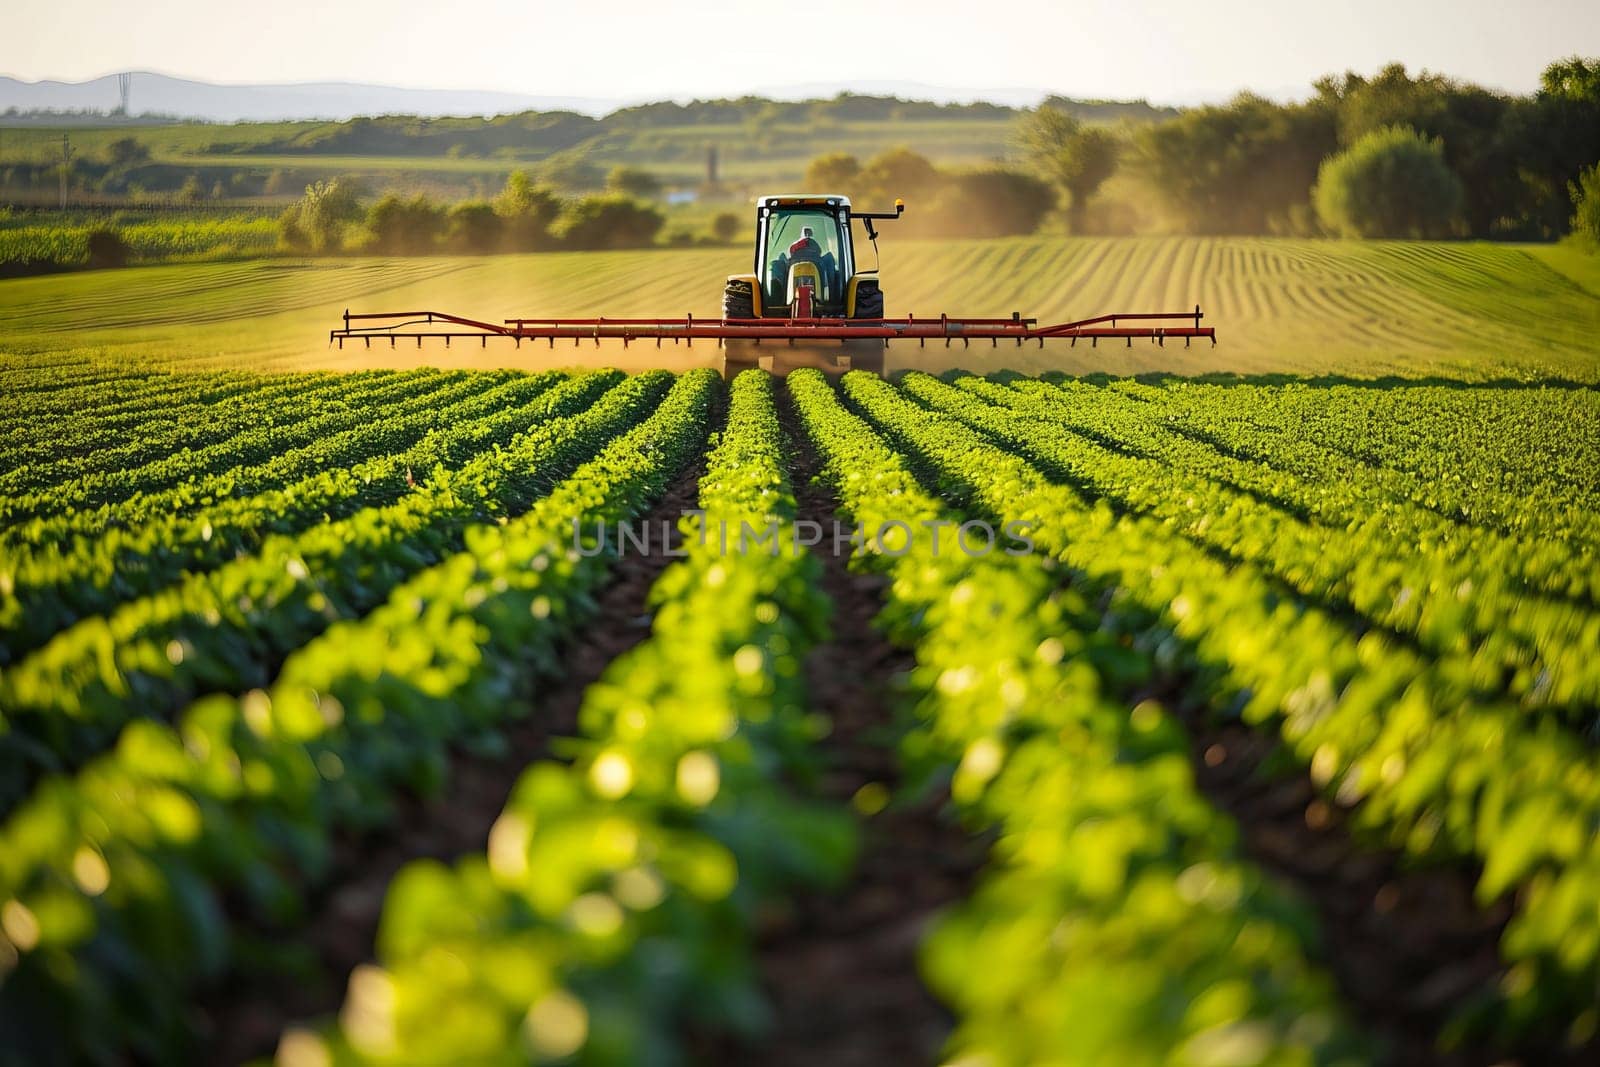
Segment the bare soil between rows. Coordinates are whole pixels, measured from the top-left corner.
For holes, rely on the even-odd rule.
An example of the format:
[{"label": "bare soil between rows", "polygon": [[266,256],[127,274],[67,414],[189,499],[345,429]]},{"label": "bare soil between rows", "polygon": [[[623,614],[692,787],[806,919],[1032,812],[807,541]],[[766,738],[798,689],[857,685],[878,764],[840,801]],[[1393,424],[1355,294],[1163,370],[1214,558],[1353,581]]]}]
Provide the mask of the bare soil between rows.
[{"label": "bare soil between rows", "polygon": [[1397,851],[1365,843],[1352,824],[1352,814],[1324,798],[1303,771],[1284,772],[1279,741],[1242,724],[1210,722],[1204,709],[1179,701],[1180,715],[1188,729],[1197,783],[1204,795],[1239,824],[1245,854],[1261,868],[1292,886],[1317,915],[1322,959],[1333,976],[1353,1020],[1383,1043],[1386,1062],[1398,1065],[1435,1064],[1447,1067],[1534,1067],[1547,1064],[1592,1064],[1600,1062],[1600,1047],[1566,1048],[1553,1039],[1526,1038],[1510,1046],[1478,1035],[1441,1048],[1440,1036],[1459,1014],[1491,996],[1507,971],[1497,949],[1513,907],[1508,897],[1482,908],[1473,897],[1479,871],[1467,863],[1420,866]]},{"label": "bare soil between rows", "polygon": [[[236,1064],[271,1055],[284,1028],[333,1015],[341,1006],[351,970],[374,958],[376,935],[387,887],[404,864],[421,859],[451,860],[486,849],[489,832],[524,769],[548,755],[551,738],[575,734],[583,694],[612,661],[648,637],[650,629],[648,591],[671,559],[661,552],[627,554],[613,562],[609,580],[599,595],[593,617],[567,642],[561,656],[562,675],[538,680],[518,700],[522,705],[500,730],[505,745],[497,755],[453,751],[445,790],[436,797],[401,796],[393,828],[376,837],[345,836],[335,843],[334,875],[308,903],[306,925],[285,935],[308,948],[313,960],[306,973],[237,977],[200,999],[195,1027],[202,1049],[198,1062]],[[683,511],[695,507],[703,460],[690,464],[645,516],[651,530],[664,520],[673,528]]]},{"label": "bare soil between rows", "polygon": [[[861,822],[862,841],[856,868],[842,887],[800,896],[782,911],[770,915],[757,934],[757,961],[762,985],[774,1011],[773,1027],[761,1039],[745,1044],[723,1043],[703,1058],[711,1063],[848,1067],[905,1063],[936,1063],[953,1024],[949,1014],[924,987],[917,968],[917,947],[935,915],[968,895],[989,843],[964,831],[949,814],[946,795],[932,795],[913,802],[900,800]],[[823,568],[822,586],[833,604],[831,639],[812,650],[804,669],[813,705],[831,719],[832,733],[820,743],[826,771],[819,790],[826,800],[847,806],[862,786],[875,782],[897,795],[901,785],[893,710],[899,683],[914,665],[911,655],[891,645],[871,623],[882,606],[883,578],[850,572],[845,554],[836,555],[822,547],[817,554]],[[792,450],[790,469],[800,518],[829,526],[838,506],[829,489],[812,482],[821,465],[780,386],[780,417]]]}]

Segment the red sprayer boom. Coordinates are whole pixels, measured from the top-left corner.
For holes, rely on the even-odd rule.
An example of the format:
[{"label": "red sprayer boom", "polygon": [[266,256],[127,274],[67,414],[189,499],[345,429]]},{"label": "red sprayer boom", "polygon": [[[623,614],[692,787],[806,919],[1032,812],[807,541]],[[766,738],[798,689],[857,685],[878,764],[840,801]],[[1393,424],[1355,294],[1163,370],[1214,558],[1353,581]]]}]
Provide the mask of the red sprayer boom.
[{"label": "red sprayer boom", "polygon": [[[373,340],[425,340],[479,339],[485,347],[490,338],[524,341],[589,340],[654,341],[735,340],[778,342],[873,340],[963,341],[983,340],[1039,341],[1060,339],[1097,341],[1106,338],[1147,339],[1162,345],[1168,339],[1182,339],[1186,345],[1196,338],[1215,340],[1215,328],[1200,326],[1203,314],[1197,305],[1193,312],[1163,313],[1117,313],[1041,327],[1034,318],[953,318],[942,314],[939,318],[851,319],[821,318],[697,319],[691,314],[676,319],[506,319],[499,325],[434,311],[417,311],[343,315],[345,326],[330,331],[330,343],[362,340],[369,348]],[[1187,325],[1155,325],[1178,320]]]}]

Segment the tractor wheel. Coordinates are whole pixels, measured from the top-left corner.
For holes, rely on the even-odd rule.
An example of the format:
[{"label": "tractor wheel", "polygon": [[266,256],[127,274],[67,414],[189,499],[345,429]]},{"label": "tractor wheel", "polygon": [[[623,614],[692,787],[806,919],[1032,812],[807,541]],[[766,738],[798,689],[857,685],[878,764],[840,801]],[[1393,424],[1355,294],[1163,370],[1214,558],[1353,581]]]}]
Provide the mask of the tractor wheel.
[{"label": "tractor wheel", "polygon": [[755,319],[754,297],[750,283],[743,281],[729,281],[726,286],[723,294],[722,309],[724,319]]},{"label": "tractor wheel", "polygon": [[884,314],[884,301],[882,292],[878,282],[874,280],[864,280],[858,283],[853,318],[860,319],[881,319]]}]

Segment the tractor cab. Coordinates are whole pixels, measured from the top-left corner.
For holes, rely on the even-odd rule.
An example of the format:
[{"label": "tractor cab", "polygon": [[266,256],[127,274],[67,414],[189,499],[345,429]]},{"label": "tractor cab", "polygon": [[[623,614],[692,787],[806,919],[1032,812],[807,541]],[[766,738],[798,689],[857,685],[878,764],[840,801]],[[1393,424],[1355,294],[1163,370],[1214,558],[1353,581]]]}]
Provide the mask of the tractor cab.
[{"label": "tractor cab", "polygon": [[854,272],[848,200],[840,197],[819,202],[786,202],[781,198],[765,198],[758,206],[756,271],[762,282],[764,307],[793,306],[809,297],[812,315],[796,317],[841,317],[845,282]]},{"label": "tractor cab", "polygon": [[852,238],[851,219],[862,219],[869,239],[877,239],[872,220],[899,218],[904,202],[897,201],[894,213],[866,213],[854,211],[848,198],[838,195],[763,196],[757,202],[754,274],[729,277],[724,294],[724,318],[858,319],[883,317],[883,304],[876,271],[857,271]]}]

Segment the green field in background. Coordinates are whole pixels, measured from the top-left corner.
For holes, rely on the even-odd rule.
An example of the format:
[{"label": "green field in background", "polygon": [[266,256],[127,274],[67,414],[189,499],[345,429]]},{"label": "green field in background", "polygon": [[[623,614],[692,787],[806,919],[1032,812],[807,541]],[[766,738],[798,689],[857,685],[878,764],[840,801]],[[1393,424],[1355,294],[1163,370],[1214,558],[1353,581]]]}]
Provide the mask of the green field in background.
[{"label": "green field in background", "polygon": [[420,143],[417,154],[355,154],[330,150],[284,151],[281,146],[317,123],[186,124],[147,126],[0,128],[0,163],[53,163],[60,158],[61,135],[66,132],[79,158],[104,159],[112,142],[132,136],[150,150],[148,164],[191,168],[207,183],[234,172],[284,170],[302,180],[339,174],[368,177],[375,185],[435,184],[456,187],[476,176],[497,184],[513,170],[534,166],[553,155],[572,153],[602,170],[619,164],[645,167],[672,184],[693,185],[705,180],[707,149],[717,148],[719,177],[727,182],[798,182],[812,158],[832,152],[846,152],[865,159],[897,146],[908,146],[942,166],[972,166],[1016,155],[1011,119],[922,119],[902,121],[857,120],[808,123],[711,123],[601,130],[580,146],[560,153],[534,145],[519,149],[452,157]]},{"label": "green field in background", "polygon": [[[898,344],[890,348],[890,367],[1185,373],[1432,374],[1469,378],[1557,376],[1600,381],[1600,261],[1568,248],[1477,243],[1353,242],[1248,238],[1027,238],[988,241],[884,241],[882,265],[888,315],[996,316],[1018,311],[1046,322],[1106,313],[1186,310],[1199,303],[1220,337],[1216,348],[1112,344],[989,349]],[[91,349],[112,358],[140,357],[175,364],[291,367],[348,366],[384,355],[327,348],[327,332],[342,311],[432,309],[492,320],[513,316],[718,316],[723,276],[749,269],[746,251],[736,248],[397,259],[356,258],[171,265],[0,282],[0,348],[14,353]],[[480,366],[509,361],[510,347],[473,347],[406,357],[449,366]],[[607,363],[607,352],[583,348],[573,361]]]}]

